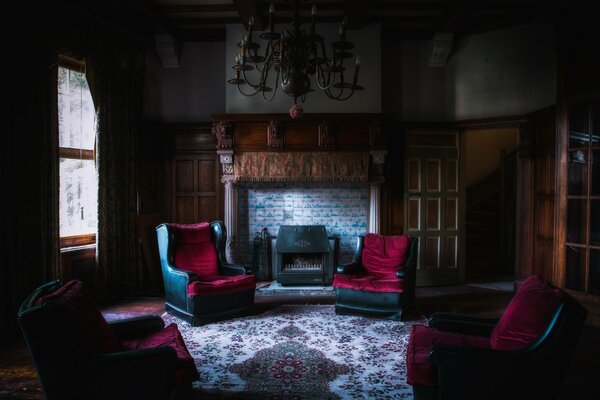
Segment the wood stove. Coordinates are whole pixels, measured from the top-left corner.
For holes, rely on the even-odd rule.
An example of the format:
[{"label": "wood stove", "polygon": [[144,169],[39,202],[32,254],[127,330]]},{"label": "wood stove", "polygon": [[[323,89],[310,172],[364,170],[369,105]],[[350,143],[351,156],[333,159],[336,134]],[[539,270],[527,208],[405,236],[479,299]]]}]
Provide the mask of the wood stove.
[{"label": "wood stove", "polygon": [[337,238],[328,238],[325,226],[321,225],[281,225],[275,243],[275,267],[277,281],[283,285],[328,285],[332,284],[334,266],[337,261]]}]

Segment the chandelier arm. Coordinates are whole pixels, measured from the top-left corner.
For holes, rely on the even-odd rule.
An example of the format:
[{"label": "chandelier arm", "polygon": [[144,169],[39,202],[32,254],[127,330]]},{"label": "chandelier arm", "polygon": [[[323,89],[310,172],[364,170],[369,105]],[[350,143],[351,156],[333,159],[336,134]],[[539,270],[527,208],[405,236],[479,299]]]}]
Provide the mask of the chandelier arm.
[{"label": "chandelier arm", "polygon": [[326,93],[330,99],[336,100],[339,101],[344,101],[349,99],[354,94],[355,90],[353,87],[350,92],[347,96],[343,97],[342,96],[344,92],[344,88],[341,88],[339,93],[337,95],[333,95],[333,94],[329,88],[326,92]]},{"label": "chandelier arm", "polygon": [[271,57],[272,53],[273,52],[269,52],[269,50],[272,40],[269,40],[269,41],[265,47],[265,52],[264,54],[262,63],[260,62],[253,62],[256,69],[262,73],[264,69],[270,65],[271,64],[267,62],[267,59]]},{"label": "chandelier arm", "polygon": [[237,85],[236,86],[239,93],[246,97],[252,97],[256,95],[256,94],[260,91],[256,90],[252,93],[248,94],[243,92],[239,84]]},{"label": "chandelier arm", "polygon": [[327,78],[325,81],[324,73],[323,69],[321,65],[317,65],[317,77],[316,82],[319,89],[324,90],[328,89],[332,85],[335,80],[335,74],[332,76],[331,72],[327,72]]},{"label": "chandelier arm", "polygon": [[256,90],[260,88],[260,81],[258,84],[254,84],[250,81],[246,75],[246,71],[242,70],[242,74],[243,78],[247,84],[248,83],[253,89],[257,89]]},{"label": "chandelier arm", "polygon": [[277,92],[279,85],[279,71],[277,71],[277,75],[276,75],[274,88],[272,94],[270,98],[266,98],[264,90],[262,94],[263,100],[269,101],[269,102],[273,100]]}]

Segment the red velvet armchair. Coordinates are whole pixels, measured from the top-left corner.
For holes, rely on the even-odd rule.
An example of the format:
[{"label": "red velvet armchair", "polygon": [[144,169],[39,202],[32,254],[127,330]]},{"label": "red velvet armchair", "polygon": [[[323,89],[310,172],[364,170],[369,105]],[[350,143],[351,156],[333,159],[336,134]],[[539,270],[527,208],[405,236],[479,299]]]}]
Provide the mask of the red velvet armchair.
[{"label": "red velvet armchair", "polygon": [[91,399],[151,399],[155,400],[189,398],[192,393],[192,382],[199,377],[194,361],[189,353],[176,324],[165,327],[161,316],[147,316],[108,322],[104,318],[79,281],[74,280],[63,285],[58,281],[50,282],[38,288],[23,301],[18,312],[18,319],[38,373],[46,399],[52,400]]},{"label": "red velvet armchair", "polygon": [[165,310],[183,319],[194,326],[250,312],[253,307],[256,284],[254,275],[250,275],[243,266],[226,262],[225,254],[226,230],[221,220],[196,224],[161,224],[156,228],[165,292]]},{"label": "red velvet armchair", "polygon": [[336,294],[336,300],[335,309],[337,314],[346,314],[376,316],[396,320],[402,319],[403,313],[414,306],[414,300],[416,257],[418,239],[410,236],[385,236],[370,233],[365,236],[358,236],[354,259],[349,263],[338,266],[333,283]]},{"label": "red velvet armchair", "polygon": [[540,277],[532,276],[523,282],[499,320],[473,317],[444,313],[435,313],[430,316],[428,326],[414,325],[411,329],[407,351],[407,383],[413,385],[414,400],[445,399],[477,400],[482,399],[554,399],[559,395],[562,383],[583,327],[587,312],[582,306],[563,291],[544,281]]}]

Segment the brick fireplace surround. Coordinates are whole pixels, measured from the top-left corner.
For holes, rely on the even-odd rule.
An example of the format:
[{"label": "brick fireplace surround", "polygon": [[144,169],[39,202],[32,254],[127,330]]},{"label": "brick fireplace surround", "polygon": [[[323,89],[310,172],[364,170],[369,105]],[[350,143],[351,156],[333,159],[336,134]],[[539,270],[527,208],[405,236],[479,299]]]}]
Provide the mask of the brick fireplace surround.
[{"label": "brick fireplace surround", "polygon": [[348,262],[352,257],[356,236],[369,232],[378,233],[380,224],[380,186],[384,182],[383,173],[386,151],[384,131],[385,116],[381,114],[306,114],[296,121],[286,114],[224,114],[212,116],[215,121],[212,130],[217,140],[217,151],[221,164],[221,181],[224,185],[224,221],[228,230],[227,253],[228,260],[251,264],[254,235],[266,228],[271,236],[277,236],[280,225],[325,225],[328,235],[339,239],[339,262]]}]

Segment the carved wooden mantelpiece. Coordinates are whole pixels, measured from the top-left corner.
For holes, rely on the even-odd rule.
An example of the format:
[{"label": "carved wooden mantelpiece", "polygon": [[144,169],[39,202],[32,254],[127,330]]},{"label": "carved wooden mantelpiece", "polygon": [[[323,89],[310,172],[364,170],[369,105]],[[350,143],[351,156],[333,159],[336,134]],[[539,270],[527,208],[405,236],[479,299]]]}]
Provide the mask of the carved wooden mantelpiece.
[{"label": "carved wooden mantelpiece", "polygon": [[213,131],[218,140],[220,134],[219,149],[231,149],[235,151],[355,151],[382,150],[386,149],[385,122],[390,119],[391,115],[375,113],[338,113],[332,114],[316,113],[314,114],[305,114],[299,119],[293,119],[287,114],[213,114],[214,126]]}]

